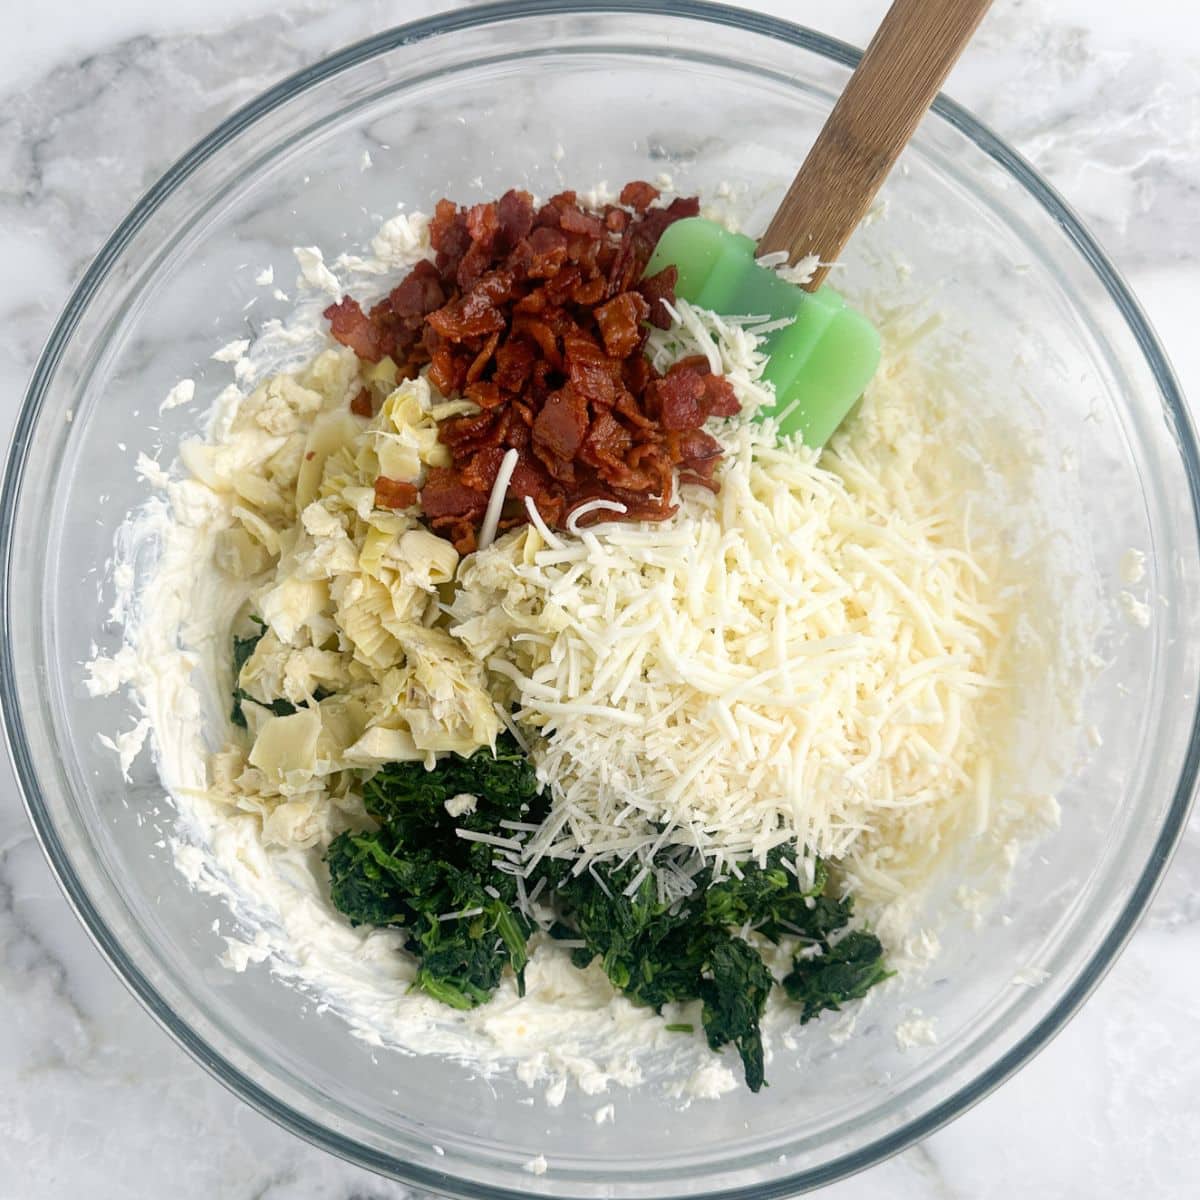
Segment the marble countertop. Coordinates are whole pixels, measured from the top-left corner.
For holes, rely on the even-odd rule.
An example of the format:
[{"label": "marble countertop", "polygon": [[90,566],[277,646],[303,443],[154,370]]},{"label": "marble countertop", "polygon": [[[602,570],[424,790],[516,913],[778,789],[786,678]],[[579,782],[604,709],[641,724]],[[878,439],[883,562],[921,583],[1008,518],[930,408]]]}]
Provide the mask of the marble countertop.
[{"label": "marble countertop", "polygon": [[[144,0],[47,0],[39,6],[5,4],[0,12],[0,362],[0,445],[5,444],[37,352],[76,278],[129,205],[181,152],[235,107],[288,72],[382,27],[450,6],[433,0]],[[6,761],[0,783],[0,1200],[138,1200],[169,1195],[181,1200],[389,1200],[412,1193],[316,1151],[253,1112],[208,1076],[141,1011],[93,948],[50,876],[25,817]],[[1083,1011],[1031,1065],[950,1127],[891,1161],[823,1192],[833,1200],[989,1200],[1006,1196],[1100,1200],[1135,1192],[1169,1198],[1200,1195],[1200,818],[1195,817],[1164,886],[1127,951]],[[1033,161],[1081,213],[1131,282],[1172,355],[1186,390],[1200,395],[1200,340],[1194,333],[1195,296],[1200,284],[1200,13],[1190,1],[1000,0],[947,88]],[[756,6],[864,44],[887,4],[882,0],[761,0]]]}]

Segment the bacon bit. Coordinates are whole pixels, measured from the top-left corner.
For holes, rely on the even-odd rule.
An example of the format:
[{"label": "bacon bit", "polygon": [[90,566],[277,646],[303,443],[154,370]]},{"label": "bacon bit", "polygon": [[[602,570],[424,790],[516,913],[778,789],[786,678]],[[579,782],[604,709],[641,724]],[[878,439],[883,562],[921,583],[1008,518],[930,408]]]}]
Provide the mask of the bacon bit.
[{"label": "bacon bit", "polygon": [[613,358],[623,359],[634,353],[645,340],[641,324],[649,315],[650,307],[644,298],[636,292],[625,292],[595,309],[595,316],[603,340],[606,353]]},{"label": "bacon bit", "polygon": [[632,208],[639,213],[644,213],[654,201],[661,197],[659,189],[644,181],[630,181],[622,189],[619,198],[621,204]]},{"label": "bacon bit", "polygon": [[719,482],[690,471],[681,471],[679,477],[681,485],[702,486],[714,494],[719,492]]},{"label": "bacon bit", "polygon": [[669,329],[672,320],[664,302],[673,306],[675,302],[675,289],[678,277],[677,266],[671,265],[653,275],[642,279],[638,285],[637,290],[649,305],[648,320],[659,329]]},{"label": "bacon bit", "polygon": [[482,203],[473,206],[467,211],[465,220],[467,231],[473,243],[482,243],[485,248],[491,249],[500,226],[497,205],[493,203]]},{"label": "bacon bit", "polygon": [[667,430],[697,430],[710,416],[733,416],[741,409],[730,383],[722,377],[711,375],[706,357],[693,356],[673,364],[666,377],[648,387],[649,406]]},{"label": "bacon bit", "polygon": [[505,403],[508,398],[494,381],[475,381],[467,384],[463,391],[464,397],[484,409],[496,408]]},{"label": "bacon bit", "polygon": [[667,371],[668,376],[674,375],[686,372],[692,372],[702,374],[708,370],[708,359],[703,355],[691,355],[676,361]]},{"label": "bacon bit", "polygon": [[337,303],[329,305],[322,314],[330,322],[331,332],[335,339],[352,349],[359,358],[374,363],[379,362],[383,356],[381,345],[381,331],[376,323],[370,320],[356,300],[347,296]]},{"label": "bacon bit", "polygon": [[[646,321],[667,327],[678,272],[672,267],[643,279],[644,268],[662,232],[675,220],[698,213],[696,198],[678,198],[658,208],[659,191],[637,180],[621,190],[620,205],[582,208],[574,191],[560,192],[535,211],[530,193],[513,189],[494,201],[460,209],[447,199],[438,202],[429,226],[433,258],[422,262],[367,314],[350,296],[325,310],[334,337],[369,362],[391,355],[406,378],[428,364],[430,383],[449,398],[461,395],[479,406],[479,413],[441,420],[437,437],[450,451],[452,467],[431,468],[418,496],[427,520],[464,554],[473,550],[501,460],[510,448],[519,452],[499,528],[510,529],[527,521],[527,497],[552,527],[589,500],[604,498],[625,504],[624,520],[663,520],[674,514],[673,481],[712,489],[722,447],[702,427],[710,416],[732,416],[740,408],[729,382],[710,373],[706,358],[688,359],[661,378],[643,354]],[[406,508],[418,499],[416,487],[381,477],[376,484],[377,504]],[[351,404],[365,416],[366,389]],[[581,520],[613,519],[613,512],[598,512]]]},{"label": "bacon bit", "polygon": [[607,482],[619,482],[628,472],[625,456],[632,444],[632,434],[609,412],[601,411],[592,422],[580,453],[582,461],[594,468]]},{"label": "bacon bit", "polygon": [[443,199],[438,201],[430,225],[431,244],[435,252],[435,265],[441,277],[445,281],[455,276],[459,262],[470,245],[470,236],[466,226],[465,216],[451,200]]},{"label": "bacon bit", "polygon": [[628,226],[630,219],[629,214],[619,207],[609,205],[605,206],[605,226],[609,231],[620,233]]},{"label": "bacon bit", "polygon": [[604,232],[605,226],[602,220],[595,216],[588,214],[573,206],[568,206],[560,213],[560,227],[565,233],[584,234],[590,240],[599,239]]},{"label": "bacon bit", "polygon": [[556,460],[563,462],[573,461],[588,430],[587,399],[569,383],[564,388],[551,394],[535,419],[533,427],[533,444],[543,461],[553,471]]},{"label": "bacon bit", "polygon": [[422,261],[416,264],[409,274],[388,296],[393,314],[403,318],[415,316],[423,317],[439,308],[446,302],[447,296],[442,286],[441,277],[432,262]]},{"label": "bacon bit", "polygon": [[484,293],[472,291],[429,315],[427,321],[436,332],[451,342],[463,342],[470,338],[488,334],[503,329],[506,323],[504,315]]},{"label": "bacon bit", "polygon": [[381,475],[376,478],[374,488],[376,507],[402,510],[416,504],[418,497],[418,488],[410,483],[397,480]]},{"label": "bacon bit", "polygon": [[374,405],[370,391],[364,387],[359,390],[350,403],[350,410],[353,414],[370,419],[374,416]]},{"label": "bacon bit", "polygon": [[483,493],[485,498],[489,497],[506,451],[494,446],[485,448],[477,452],[460,473],[461,481],[473,491]]},{"label": "bacon bit", "polygon": [[704,385],[698,374],[689,371],[670,374],[653,385],[653,395],[658,418],[666,430],[682,430],[698,428],[706,419],[702,404],[704,397]]},{"label": "bacon bit", "polygon": [[523,266],[525,275],[529,278],[543,278],[555,275],[567,259],[568,240],[561,231],[551,227],[541,227],[534,230],[526,241],[519,243],[514,253],[514,265],[519,271]]},{"label": "bacon bit", "polygon": [[725,418],[733,416],[740,412],[740,405],[732,386],[724,377],[705,373],[702,377],[705,388],[705,399],[708,415]]},{"label": "bacon bit", "polygon": [[458,524],[477,521],[484,515],[489,497],[486,492],[478,491],[460,481],[458,471],[454,468],[433,467],[429,470],[426,482],[420,493],[421,507],[433,523]]},{"label": "bacon bit", "polygon": [[716,465],[723,453],[720,443],[708,433],[700,429],[692,429],[683,432],[679,437],[676,450],[676,460],[684,470],[706,480],[711,480]]},{"label": "bacon bit", "polygon": [[504,254],[511,251],[521,239],[527,237],[533,227],[533,206],[531,194],[513,189],[504,194],[497,203],[498,228],[496,242],[496,249]]},{"label": "bacon bit", "polygon": [[518,393],[522,391],[531,374],[537,355],[536,347],[527,339],[511,336],[496,352],[494,358],[493,382],[504,391]]},{"label": "bacon bit", "polygon": [[499,331],[492,333],[472,362],[466,373],[466,379],[468,386],[480,378],[495,353],[499,343]]}]

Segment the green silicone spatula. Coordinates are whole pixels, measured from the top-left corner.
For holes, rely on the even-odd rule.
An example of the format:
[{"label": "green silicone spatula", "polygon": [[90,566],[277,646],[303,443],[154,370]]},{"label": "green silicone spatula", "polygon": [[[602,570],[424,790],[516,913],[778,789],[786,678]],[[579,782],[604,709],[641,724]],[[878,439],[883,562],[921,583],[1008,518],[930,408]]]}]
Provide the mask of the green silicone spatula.
[{"label": "green silicone spatula", "polygon": [[[664,232],[646,269],[648,276],[674,264],[678,272],[676,295],[724,315],[761,315],[795,320],[768,336],[765,378],[774,385],[778,400],[770,412],[780,419],[782,433],[800,434],[807,445],[821,448],[847,415],[875,373],[880,360],[880,337],[870,321],[823,283],[830,264],[836,260],[988,8],[992,0],[895,0],[758,244],[702,217],[679,220]],[[783,250],[791,264],[812,253],[822,263],[803,287],[785,282],[770,268],[757,265],[756,258]]]}]

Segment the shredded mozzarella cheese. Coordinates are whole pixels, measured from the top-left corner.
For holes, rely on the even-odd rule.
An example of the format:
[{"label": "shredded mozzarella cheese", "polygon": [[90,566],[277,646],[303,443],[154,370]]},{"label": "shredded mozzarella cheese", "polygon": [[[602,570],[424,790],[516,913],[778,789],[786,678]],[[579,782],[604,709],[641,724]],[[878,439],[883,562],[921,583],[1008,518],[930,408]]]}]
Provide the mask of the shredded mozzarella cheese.
[{"label": "shredded mozzarella cheese", "polygon": [[[463,563],[451,632],[489,667],[499,701],[517,705],[516,720],[541,734],[533,755],[554,799],[550,819],[523,847],[527,865],[546,855],[575,858],[578,871],[602,859],[641,859],[667,894],[689,890],[680,866],[697,851],[721,871],[782,844],[843,861],[858,891],[881,903],[921,886],[942,849],[989,828],[992,788],[990,711],[1005,708],[1000,660],[1010,616],[989,563],[971,553],[962,512],[947,499],[942,462],[914,404],[897,416],[886,397],[823,455],[780,441],[773,423],[746,420],[722,431],[727,450],[717,495],[688,488],[676,519],[659,524],[606,523],[550,538],[538,520]],[[703,352],[735,378],[754,409],[763,359],[753,326],[681,306],[679,327],[650,339],[652,356]]]}]

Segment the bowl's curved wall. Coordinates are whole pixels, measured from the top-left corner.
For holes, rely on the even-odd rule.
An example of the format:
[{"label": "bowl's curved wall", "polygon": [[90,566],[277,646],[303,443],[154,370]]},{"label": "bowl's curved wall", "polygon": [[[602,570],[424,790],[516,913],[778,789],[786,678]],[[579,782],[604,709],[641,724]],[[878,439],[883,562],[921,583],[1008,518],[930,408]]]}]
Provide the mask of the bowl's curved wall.
[{"label": "bowl's curved wall", "polygon": [[[857,238],[844,275],[852,291],[896,288],[892,251],[909,259],[911,294],[933,293],[948,317],[942,336],[974,341],[976,357],[1000,356],[979,402],[1048,411],[1055,438],[1076,445],[1087,546],[1115,601],[1117,559],[1128,545],[1150,553],[1150,595],[1163,597],[1149,632],[1107,641],[1110,664],[1084,715],[1106,742],[1064,794],[1064,828],[1026,869],[1006,916],[947,946],[944,971],[903,1002],[938,1015],[942,1046],[919,1056],[899,1054],[891,1035],[896,1011],[877,1011],[840,1050],[817,1028],[800,1053],[812,1073],[787,1067],[797,1055],[778,1052],[770,1090],[686,1110],[652,1090],[619,1099],[617,1123],[597,1126],[591,1115],[608,1098],[571,1096],[559,1110],[524,1106],[528,1090],[506,1077],[484,1083],[456,1065],[377,1052],[256,967],[238,976],[218,967],[220,902],[190,891],[161,844],[170,815],[151,767],[141,764],[128,784],[97,737],[131,721],[123,701],[86,699],[81,662],[116,643],[100,582],[117,527],[146,494],[131,468],[138,450],[177,443],[226,381],[210,349],[288,310],[252,283],[263,265],[291,292],[293,244],[353,250],[399,202],[427,209],[440,195],[486,198],[521,180],[538,191],[671,173],[683,191],[731,185],[760,226],[820,125],[854,58],[843,46],[748,13],[678,3],[610,5],[619,15],[545,3],[449,15],[357,46],[289,81],[230,120],[155,187],[105,248],[73,298],[39,366],[20,422],[4,493],[3,704],[15,761],[41,838],[85,924],[146,1005],[201,1061],[256,1105],[327,1148],[385,1172],[457,1194],[690,1195],[734,1189],[781,1195],[866,1166],[959,1112],[1043,1044],[1094,984],[1149,898],[1183,822],[1194,779],[1199,590],[1195,442],[1163,356],[1120,281],[1060,202],[1008,150],[953,106],[941,101],[888,190],[892,214]],[[197,406],[157,412],[170,385],[183,376],[197,379]],[[1012,987],[1015,969],[1029,964],[1050,972],[1041,988]],[[536,1179],[521,1168],[541,1152],[552,1169]],[[1027,350],[1019,364],[1001,352],[1018,340]]]}]

